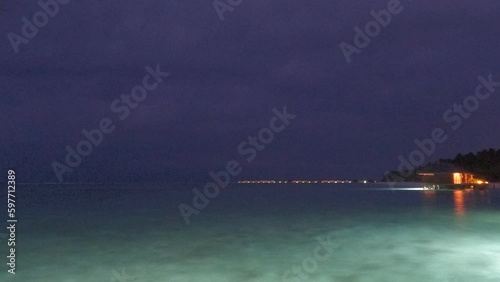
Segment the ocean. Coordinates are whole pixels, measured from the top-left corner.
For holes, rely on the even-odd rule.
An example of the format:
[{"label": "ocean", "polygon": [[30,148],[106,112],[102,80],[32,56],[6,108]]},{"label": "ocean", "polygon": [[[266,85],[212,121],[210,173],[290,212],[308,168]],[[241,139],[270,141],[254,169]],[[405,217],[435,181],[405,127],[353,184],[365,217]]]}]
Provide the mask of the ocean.
[{"label": "ocean", "polygon": [[[385,184],[233,184],[223,190],[202,209],[190,216],[188,226],[177,207],[182,203],[192,206],[194,184],[32,185],[18,185],[16,193],[16,256],[15,275],[8,273],[8,229],[0,229],[1,281],[44,282],[260,282],[310,281],[327,282],[471,282],[500,282],[500,188],[481,191],[423,191],[420,184],[403,184],[391,189]],[[6,219],[6,206],[2,204],[0,214]]]}]

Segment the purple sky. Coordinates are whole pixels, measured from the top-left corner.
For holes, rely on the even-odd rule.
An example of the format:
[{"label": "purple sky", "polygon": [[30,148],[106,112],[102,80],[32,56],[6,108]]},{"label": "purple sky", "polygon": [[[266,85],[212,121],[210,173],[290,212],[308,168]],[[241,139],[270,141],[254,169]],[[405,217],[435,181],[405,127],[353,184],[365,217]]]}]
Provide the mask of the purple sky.
[{"label": "purple sky", "polygon": [[[50,164],[55,161],[64,162],[66,144],[74,147],[83,137],[81,130],[96,128],[103,117],[114,117],[116,128],[73,172],[63,175],[66,182],[204,180],[210,171],[222,169],[229,160],[235,159],[242,162],[243,172],[238,178],[380,178],[384,171],[397,168],[399,155],[407,156],[415,148],[414,139],[428,138],[435,127],[443,127],[450,137],[426,161],[491,147],[500,148],[500,88],[454,132],[442,118],[444,112],[474,92],[478,76],[491,74],[500,82],[500,2],[496,0],[460,1],[400,1],[404,8],[359,55],[354,55],[348,65],[338,45],[344,41],[352,44],[355,26],[364,27],[372,18],[369,11],[385,9],[388,1],[343,1],[247,0],[225,15],[222,23],[210,1],[73,1],[60,7],[59,12],[26,44],[21,44],[16,55],[7,36],[10,31],[21,35],[22,17],[31,18],[40,8],[35,1],[7,1],[0,7],[0,33],[3,37],[0,46],[0,148],[3,170],[15,168],[20,182],[58,181]],[[118,121],[110,110],[110,103],[142,82],[146,66],[157,66],[171,74],[126,120]],[[285,107],[297,116],[252,163],[246,163],[236,150],[239,144],[268,124],[274,108]]]}]

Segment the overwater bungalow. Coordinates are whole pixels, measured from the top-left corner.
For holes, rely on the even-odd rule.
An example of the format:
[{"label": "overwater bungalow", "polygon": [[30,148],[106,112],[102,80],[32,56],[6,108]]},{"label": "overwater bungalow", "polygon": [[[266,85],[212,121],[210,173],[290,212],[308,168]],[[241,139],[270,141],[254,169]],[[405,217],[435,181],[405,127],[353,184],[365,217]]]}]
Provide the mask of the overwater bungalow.
[{"label": "overwater bungalow", "polygon": [[474,189],[478,189],[482,190],[488,188],[488,182],[485,180],[477,178],[474,174],[470,172],[451,165],[446,167],[435,168],[429,167],[417,174],[421,176],[424,189],[431,190],[453,190]]},{"label": "overwater bungalow", "polygon": [[444,190],[467,189],[486,189],[489,182],[475,178],[473,174],[469,173],[459,172],[434,172],[430,173],[426,172],[427,173],[418,173],[422,178],[424,189],[433,190]]}]

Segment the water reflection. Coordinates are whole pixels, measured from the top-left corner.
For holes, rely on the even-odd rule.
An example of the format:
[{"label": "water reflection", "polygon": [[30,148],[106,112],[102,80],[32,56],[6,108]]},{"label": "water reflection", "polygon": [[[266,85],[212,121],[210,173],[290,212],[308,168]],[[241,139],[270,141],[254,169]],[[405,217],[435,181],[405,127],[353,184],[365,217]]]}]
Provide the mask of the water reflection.
[{"label": "water reflection", "polygon": [[458,217],[462,217],[465,216],[466,210],[464,202],[464,191],[456,190],[453,193],[454,203],[454,207],[455,213]]},{"label": "water reflection", "polygon": [[443,191],[426,190],[422,192],[422,198],[423,209],[427,212],[433,212],[440,207],[444,206],[449,207],[452,203],[455,217],[460,218],[464,217],[473,210],[474,210],[478,207],[483,207],[492,206],[494,202],[490,191],[465,190]]}]

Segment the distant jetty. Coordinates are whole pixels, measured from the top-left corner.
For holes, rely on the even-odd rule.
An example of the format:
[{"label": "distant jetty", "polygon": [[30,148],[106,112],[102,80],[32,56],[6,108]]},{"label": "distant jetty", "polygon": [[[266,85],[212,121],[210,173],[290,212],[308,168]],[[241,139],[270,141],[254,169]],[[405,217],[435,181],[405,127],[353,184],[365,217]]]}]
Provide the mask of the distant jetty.
[{"label": "distant jetty", "polygon": [[286,184],[290,183],[291,184],[335,184],[358,183],[376,183],[376,181],[370,180],[242,180],[237,182],[240,184]]}]

